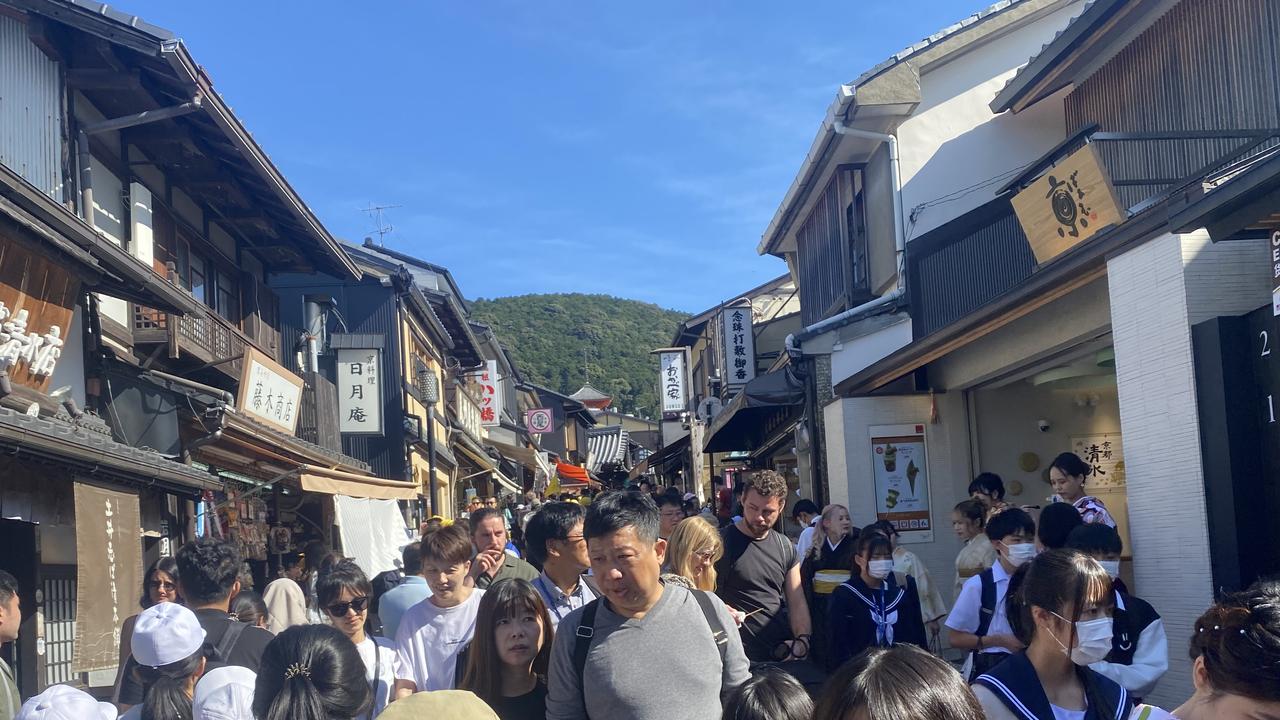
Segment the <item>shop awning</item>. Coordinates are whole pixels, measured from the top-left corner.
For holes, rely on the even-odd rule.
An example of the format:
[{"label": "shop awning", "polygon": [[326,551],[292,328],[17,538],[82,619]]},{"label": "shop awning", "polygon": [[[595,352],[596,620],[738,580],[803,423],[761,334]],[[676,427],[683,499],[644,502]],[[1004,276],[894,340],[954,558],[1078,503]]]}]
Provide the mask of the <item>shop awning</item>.
[{"label": "shop awning", "polygon": [[752,379],[716,417],[707,432],[702,452],[707,453],[757,449],[798,417],[804,402],[804,385],[789,366]]},{"label": "shop awning", "polygon": [[560,478],[560,484],[562,489],[578,487],[585,487],[593,483],[587,470],[581,467],[565,463],[558,462],[556,466],[557,472]]},{"label": "shop awning", "polygon": [[520,464],[529,469],[536,472],[543,467],[539,456],[539,452],[535,449],[517,446],[486,438],[485,444],[497,450],[502,456]]},{"label": "shop awning", "polygon": [[462,455],[468,458],[472,463],[485,470],[497,470],[497,462],[487,454],[479,444],[463,431],[459,431],[454,434],[454,444],[455,448],[462,451]]},{"label": "shop awning", "polygon": [[674,460],[680,459],[681,455],[689,449],[691,441],[691,435],[685,435],[680,438],[654,452],[638,464],[628,475],[628,480],[632,480],[646,473],[651,469],[661,472],[664,467]]},{"label": "shop awning", "polygon": [[325,468],[303,465],[297,469],[297,477],[302,490],[306,491],[357,498],[364,498],[398,500],[415,500],[419,497],[417,483],[372,477]]}]

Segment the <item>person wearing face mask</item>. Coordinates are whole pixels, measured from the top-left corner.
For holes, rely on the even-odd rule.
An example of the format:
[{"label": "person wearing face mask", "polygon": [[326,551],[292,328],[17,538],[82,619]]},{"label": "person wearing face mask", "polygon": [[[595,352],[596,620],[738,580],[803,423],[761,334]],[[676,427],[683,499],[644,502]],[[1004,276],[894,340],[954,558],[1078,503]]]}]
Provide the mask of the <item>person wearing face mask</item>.
[{"label": "person wearing face mask", "polygon": [[927,649],[927,638],[920,607],[920,600],[914,577],[893,572],[892,544],[883,534],[863,531],[859,538],[854,558],[853,576],[832,593],[828,606],[828,619],[830,630],[830,667],[835,668],[871,647],[887,647],[897,644],[909,643]]},{"label": "person wearing face mask", "polygon": [[1094,557],[1112,579],[1115,590],[1115,609],[1113,615],[1113,641],[1111,651],[1103,661],[1092,664],[1091,668],[1124,686],[1137,701],[1151,693],[1160,679],[1168,671],[1168,642],[1162,618],[1147,602],[1126,592],[1118,579],[1122,544],[1116,529],[1096,523],[1078,526],[1068,537],[1066,547]]},{"label": "person wearing face mask", "polygon": [[966,581],[945,624],[949,632],[949,643],[954,648],[971,651],[966,663],[965,676],[971,679],[993,667],[1013,653],[1024,649],[1024,644],[1013,634],[1006,611],[1006,597],[1011,576],[1017,568],[1036,556],[1034,522],[1029,514],[1018,508],[1011,508],[991,517],[986,524],[985,532],[997,553],[997,560],[993,566]]},{"label": "person wearing face mask", "polygon": [[1105,658],[1112,648],[1112,614],[1114,594],[1110,578],[1097,561],[1077,551],[1060,549],[1044,552],[1015,572],[1008,591],[1007,609],[1012,630],[1027,647],[978,677],[972,687],[989,720],[1120,720],[1129,716],[1135,705],[1126,688],[1089,667]]}]

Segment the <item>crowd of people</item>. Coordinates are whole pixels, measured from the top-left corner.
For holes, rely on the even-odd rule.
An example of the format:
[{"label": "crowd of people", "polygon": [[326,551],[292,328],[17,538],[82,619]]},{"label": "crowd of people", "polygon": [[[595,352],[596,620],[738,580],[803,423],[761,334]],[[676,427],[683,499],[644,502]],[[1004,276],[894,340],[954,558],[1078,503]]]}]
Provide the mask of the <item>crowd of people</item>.
[{"label": "crowd of people", "polygon": [[[980,474],[952,516],[960,541],[950,605],[918,556],[899,544],[897,529],[883,520],[857,529],[847,507],[799,501],[790,511],[800,535],[795,541],[778,528],[789,498],[787,484],[779,474],[761,470],[732,490],[717,481],[711,509],[671,488],[655,494],[647,487],[507,507],[478,501],[456,522],[433,518],[403,551],[399,573],[371,578],[356,564],[319,543],[306,547],[260,595],[245,588],[237,548],[226,540],[196,539],[147,570],[138,613],[121,627],[121,667],[112,704],[59,684],[21,703],[11,669],[0,661],[0,719],[90,718],[141,720],[367,720],[429,717],[573,720],[592,718],[770,720],[851,720],[895,718],[1058,720],[1280,718],[1280,583],[1266,582],[1222,599],[1198,620],[1189,652],[1194,661],[1195,694],[1171,712],[1142,705],[1168,667],[1168,644],[1159,614],[1120,581],[1121,540],[1103,503],[1083,492],[1084,471],[1064,455],[1050,469],[1057,500],[1043,509],[1010,506],[998,476]],[[22,617],[16,581],[0,570],[0,643],[14,640]],[[943,642],[966,657],[960,670],[941,656]]]}]

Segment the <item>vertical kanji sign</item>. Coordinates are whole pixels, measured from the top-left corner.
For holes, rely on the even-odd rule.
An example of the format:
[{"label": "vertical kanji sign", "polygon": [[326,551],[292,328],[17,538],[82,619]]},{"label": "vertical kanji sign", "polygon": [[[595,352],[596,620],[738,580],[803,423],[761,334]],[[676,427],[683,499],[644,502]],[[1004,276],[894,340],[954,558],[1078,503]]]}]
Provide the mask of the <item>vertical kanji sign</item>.
[{"label": "vertical kanji sign", "polygon": [[481,425],[487,427],[500,425],[503,400],[502,387],[499,376],[496,360],[488,360],[485,369],[472,376],[479,390],[479,400]]},{"label": "vertical kanji sign", "polygon": [[672,416],[685,412],[688,408],[688,403],[685,350],[673,350],[660,352],[660,390],[663,416]]},{"label": "vertical kanji sign", "polygon": [[723,325],[722,335],[725,361],[724,370],[724,378],[726,386],[732,389],[739,389],[755,377],[756,369],[752,320],[752,308],[748,305],[726,308],[722,311]]},{"label": "vertical kanji sign", "polygon": [[339,409],[339,431],[344,434],[363,434],[382,435],[383,429],[382,404],[381,400],[382,384],[380,358],[380,349],[338,349],[337,355],[336,385]]}]

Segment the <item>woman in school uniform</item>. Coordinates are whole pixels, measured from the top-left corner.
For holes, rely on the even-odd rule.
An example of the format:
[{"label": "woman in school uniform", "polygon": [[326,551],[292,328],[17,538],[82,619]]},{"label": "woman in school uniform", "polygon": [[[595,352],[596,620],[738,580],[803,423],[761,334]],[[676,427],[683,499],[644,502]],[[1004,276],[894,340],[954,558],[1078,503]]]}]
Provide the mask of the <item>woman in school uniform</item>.
[{"label": "woman in school uniform", "polygon": [[893,572],[893,549],[889,539],[880,533],[862,533],[857,542],[852,577],[834,590],[828,603],[831,667],[837,667],[870,647],[888,647],[896,644],[911,643],[927,650],[927,638],[920,607],[920,600],[915,581],[912,577]]},{"label": "woman in school uniform", "polygon": [[802,584],[805,590],[811,617],[814,661],[825,664],[829,657],[829,637],[827,617],[827,605],[832,592],[851,577],[857,535],[852,533],[852,524],[847,508],[837,504],[830,504],[824,509],[815,528],[815,537],[801,566]]},{"label": "woman in school uniform", "polygon": [[978,677],[972,687],[989,720],[1124,720],[1133,711],[1133,701],[1123,687],[1088,667],[1111,652],[1114,596],[1110,578],[1097,561],[1077,551],[1057,549],[1044,552],[1018,570],[1011,580],[1005,603],[1012,631],[1027,647]]}]

